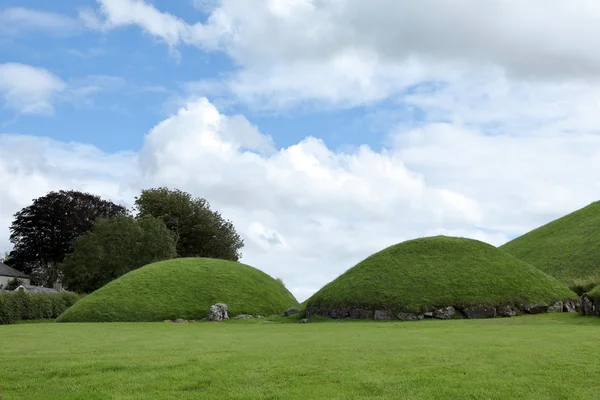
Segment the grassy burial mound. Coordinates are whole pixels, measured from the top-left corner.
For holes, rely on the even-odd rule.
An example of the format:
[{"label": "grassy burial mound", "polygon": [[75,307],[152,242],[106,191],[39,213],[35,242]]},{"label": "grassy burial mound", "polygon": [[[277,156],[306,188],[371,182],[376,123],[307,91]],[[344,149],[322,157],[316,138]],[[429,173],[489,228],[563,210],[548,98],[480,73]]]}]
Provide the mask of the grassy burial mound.
[{"label": "grassy burial mound", "polygon": [[523,311],[534,313],[547,311],[550,305],[552,311],[563,311],[563,304],[557,302],[567,301],[569,311],[573,311],[576,295],[558,281],[533,267],[490,245],[477,240],[440,236],[407,241],[387,248],[370,256],[325,286],[307,301],[307,314],[338,318],[415,319],[425,316],[448,318],[464,314],[470,318],[502,316],[510,316]]},{"label": "grassy burial mound", "polygon": [[281,282],[255,268],[236,262],[204,258],[180,258],[151,264],[131,272],[109,283],[86,297],[62,314],[56,321],[61,322],[153,321],[161,321],[167,319],[200,319],[205,317],[211,305],[222,302],[228,305],[230,315],[244,314],[259,315],[269,315],[282,313],[286,308],[297,306],[297,301]]},{"label": "grassy burial mound", "polygon": [[595,202],[587,206],[529,232],[511,241],[500,247],[504,251],[532,265],[564,282],[575,290],[582,292],[592,289],[596,284],[600,284],[600,202]]}]

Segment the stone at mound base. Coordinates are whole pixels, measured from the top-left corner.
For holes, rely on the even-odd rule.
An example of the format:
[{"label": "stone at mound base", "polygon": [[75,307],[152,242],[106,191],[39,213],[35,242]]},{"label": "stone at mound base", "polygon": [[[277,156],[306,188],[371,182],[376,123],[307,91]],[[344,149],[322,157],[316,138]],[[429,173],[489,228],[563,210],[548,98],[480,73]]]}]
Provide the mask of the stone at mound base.
[{"label": "stone at mound base", "polygon": [[447,307],[435,310],[432,314],[433,318],[440,319],[451,319],[454,315],[456,311],[454,307],[450,306]]},{"label": "stone at mound base", "polygon": [[252,319],[253,317],[252,315],[246,314],[241,314],[236,316],[235,315],[234,319]]},{"label": "stone at mound base", "polygon": [[559,301],[553,304],[548,307],[548,312],[563,312],[563,302],[561,301]]},{"label": "stone at mound base", "polygon": [[405,313],[401,312],[397,314],[397,318],[402,321],[406,321],[421,320],[425,317],[421,314]]},{"label": "stone at mound base", "polygon": [[495,318],[497,314],[496,308],[487,306],[474,306],[476,307],[471,307],[463,309],[463,313],[470,319],[491,318]]},{"label": "stone at mound base", "polygon": [[535,304],[529,304],[524,306],[524,310],[526,313],[533,314],[537,314],[544,313],[548,312],[549,306],[546,304],[542,303],[539,303]]},{"label": "stone at mound base", "polygon": [[597,315],[598,313],[596,309],[596,306],[591,298],[585,294],[580,298],[581,313],[584,315]]},{"label": "stone at mound base", "polygon": [[387,311],[383,310],[376,310],[373,317],[374,320],[391,320],[392,318],[391,314]]},{"label": "stone at mound base", "polygon": [[573,313],[577,312],[577,306],[575,302],[571,300],[566,300],[568,301],[563,302],[563,312]]},{"label": "stone at mound base", "polygon": [[292,315],[299,313],[299,312],[298,308],[293,307],[284,311],[284,314],[286,317]]},{"label": "stone at mound base", "polygon": [[207,318],[208,321],[220,321],[229,319],[228,312],[227,314],[228,308],[227,304],[222,303],[218,303],[216,304],[211,306],[208,313]]},{"label": "stone at mound base", "polygon": [[506,305],[502,306],[497,307],[497,315],[501,317],[513,317],[517,315],[519,313],[513,307]]},{"label": "stone at mound base", "polygon": [[373,318],[373,311],[369,310],[359,309],[352,309],[354,310],[350,310],[349,315],[350,318],[357,319],[369,319]]}]

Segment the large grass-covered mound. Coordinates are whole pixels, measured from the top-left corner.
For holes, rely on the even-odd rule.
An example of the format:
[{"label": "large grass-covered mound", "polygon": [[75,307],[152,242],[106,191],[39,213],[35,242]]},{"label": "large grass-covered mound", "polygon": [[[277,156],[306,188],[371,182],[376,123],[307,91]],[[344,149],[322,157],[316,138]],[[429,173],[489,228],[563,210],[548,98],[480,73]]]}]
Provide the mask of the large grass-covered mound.
[{"label": "large grass-covered mound", "polygon": [[570,299],[577,299],[576,295],[558,281],[526,263],[488,244],[472,239],[438,236],[407,241],[387,248],[370,256],[322,288],[307,301],[307,310],[349,310],[353,309],[384,310],[395,312],[421,313],[437,308],[451,306],[459,309],[479,305],[497,306],[510,304],[521,305],[536,303],[548,303]]},{"label": "large grass-covered mound", "polygon": [[500,247],[504,251],[532,265],[566,283],[570,286],[578,282],[591,282],[595,280],[600,284],[600,202],[595,202],[587,206],[529,232],[511,241]]},{"label": "large grass-covered mound", "polygon": [[241,314],[268,315],[282,313],[285,309],[298,305],[297,301],[281,282],[250,266],[235,262],[203,258],[180,258],[151,264],[131,272],[113,281],[89,295],[63,313],[56,321],[61,322],[152,321],[181,318],[186,319],[199,319],[205,317],[211,305],[221,302],[227,304],[231,315]]}]

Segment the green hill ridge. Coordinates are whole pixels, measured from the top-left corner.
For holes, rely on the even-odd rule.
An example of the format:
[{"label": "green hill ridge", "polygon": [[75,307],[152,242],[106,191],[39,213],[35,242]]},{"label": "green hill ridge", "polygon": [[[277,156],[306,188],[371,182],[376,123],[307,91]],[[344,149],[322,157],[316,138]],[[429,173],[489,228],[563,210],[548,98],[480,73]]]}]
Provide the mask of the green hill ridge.
[{"label": "green hill ridge", "polygon": [[200,319],[206,316],[211,305],[221,302],[228,305],[230,315],[247,314],[268,316],[281,313],[288,308],[298,306],[298,302],[282,283],[256,268],[236,262],[204,258],[181,258],[151,264],[130,272],[115,280],[87,296],[68,309],[58,318],[56,322],[161,321],[167,319]]},{"label": "green hill ridge", "polygon": [[576,286],[577,282],[595,282],[600,283],[600,200],[564,216],[516,238],[500,247],[504,251],[536,267],[570,286]]},{"label": "green hill ridge", "polygon": [[558,281],[526,263],[486,243],[471,239],[437,236],[406,241],[389,247],[370,256],[325,286],[305,302],[308,310],[345,310],[353,309],[386,310],[393,312],[422,313],[437,308],[452,306],[459,309],[481,305],[493,306],[510,305],[520,305],[578,299],[576,295]]}]

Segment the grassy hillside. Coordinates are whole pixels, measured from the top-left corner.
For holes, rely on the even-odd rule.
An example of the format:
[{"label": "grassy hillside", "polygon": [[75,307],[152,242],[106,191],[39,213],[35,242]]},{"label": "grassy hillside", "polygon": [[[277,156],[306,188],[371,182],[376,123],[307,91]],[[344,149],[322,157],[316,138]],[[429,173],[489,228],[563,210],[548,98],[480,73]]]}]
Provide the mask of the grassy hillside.
[{"label": "grassy hillside", "polygon": [[596,280],[600,281],[600,202],[595,202],[583,208],[529,232],[511,241],[500,247],[504,251],[532,265],[566,283],[570,286],[579,281],[583,282]]},{"label": "grassy hillside", "polygon": [[201,258],[183,258],[154,263],[133,271],[110,283],[89,295],[69,309],[58,318],[58,322],[140,321],[161,321],[165,319],[199,319],[205,317],[210,306],[219,302],[228,303],[230,314],[234,315],[242,313],[268,315],[279,313],[290,307],[299,305],[292,294],[278,281],[251,266],[229,261]]},{"label": "grassy hillside", "polygon": [[423,312],[435,307],[453,306],[458,308],[480,304],[495,306],[509,303],[520,304],[575,299],[576,295],[556,280],[533,267],[488,244],[470,239],[439,236],[407,241],[387,248],[369,257],[325,286],[307,301],[307,307],[388,309],[395,312]]}]

